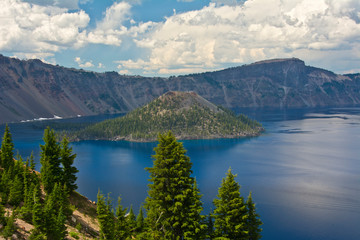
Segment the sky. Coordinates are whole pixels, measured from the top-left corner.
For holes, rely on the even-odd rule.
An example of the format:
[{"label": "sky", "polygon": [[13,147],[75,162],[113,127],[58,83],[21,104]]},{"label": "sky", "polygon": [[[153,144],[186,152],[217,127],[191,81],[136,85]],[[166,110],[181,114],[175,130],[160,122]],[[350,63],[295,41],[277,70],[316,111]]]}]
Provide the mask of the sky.
[{"label": "sky", "polygon": [[351,73],[360,72],[360,0],[354,0],[134,0],[0,0],[0,54],[21,59],[38,58],[47,63],[99,72],[114,71],[128,75],[159,76],[179,75],[224,69],[267,59],[296,57],[304,60],[307,65],[323,68],[339,73]]}]

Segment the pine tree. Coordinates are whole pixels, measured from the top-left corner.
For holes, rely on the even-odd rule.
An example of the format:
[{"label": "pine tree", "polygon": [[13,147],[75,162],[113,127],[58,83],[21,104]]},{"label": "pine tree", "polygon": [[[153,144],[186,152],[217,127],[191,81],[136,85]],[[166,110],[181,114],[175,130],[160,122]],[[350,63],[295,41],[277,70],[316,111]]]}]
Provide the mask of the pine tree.
[{"label": "pine tree", "polygon": [[47,240],[47,239],[44,233],[42,233],[39,229],[35,228],[31,230],[31,233],[29,237],[29,240]]},{"label": "pine tree", "polygon": [[10,190],[11,185],[12,181],[11,170],[5,170],[2,172],[1,179],[1,185],[0,183],[1,190],[0,195],[2,204],[6,204],[8,201]]},{"label": "pine tree", "polygon": [[248,232],[249,240],[256,240],[261,239],[261,232],[262,230],[260,226],[263,224],[259,217],[260,217],[256,212],[255,204],[252,199],[252,195],[250,191],[246,204],[247,208],[248,216],[246,223],[246,228]]},{"label": "pine tree", "polygon": [[65,212],[68,206],[67,198],[63,189],[59,183],[55,183],[54,188],[51,193],[46,196],[45,204],[44,209],[44,216],[46,228],[45,229],[45,234],[48,239],[52,239],[57,240],[63,239],[63,235],[66,234],[66,230],[65,223],[66,217]]},{"label": "pine tree", "polygon": [[139,212],[136,219],[136,231],[137,233],[141,233],[143,232],[145,227],[144,216],[143,211],[143,207],[141,206],[139,210]]},{"label": "pine tree", "polygon": [[33,171],[35,171],[36,164],[35,164],[33,152],[32,150],[30,157],[30,169]]},{"label": "pine tree", "polygon": [[31,183],[31,184],[24,193],[24,204],[21,209],[20,211],[21,215],[21,218],[30,223],[31,223],[32,219],[32,214],[34,202],[34,193],[36,185],[33,183]]},{"label": "pine tree", "polygon": [[210,240],[212,240],[214,237],[214,226],[213,219],[210,213],[207,218],[207,238]]},{"label": "pine tree", "polygon": [[136,231],[136,217],[134,213],[132,205],[131,204],[129,212],[126,217],[126,219],[129,231],[131,235]]},{"label": "pine tree", "polygon": [[97,217],[99,222],[100,228],[100,239],[109,240],[116,239],[114,238],[115,234],[115,227],[114,216],[111,210],[111,200],[109,194],[107,199],[105,198],[103,194],[99,191],[97,197]]},{"label": "pine tree", "polygon": [[31,185],[30,179],[29,158],[27,158],[25,165],[25,167],[23,173],[23,178],[24,196],[24,205],[28,204],[28,203],[31,199],[31,195],[29,194],[30,188],[30,183]]},{"label": "pine tree", "polygon": [[43,139],[45,144],[44,145],[40,145],[41,149],[41,155],[40,162],[42,166],[41,169],[41,179],[46,193],[49,194],[52,190],[56,182],[60,182],[62,174],[62,171],[60,167],[60,147],[56,140],[56,136],[53,130],[52,131],[49,127],[44,131],[44,135]]},{"label": "pine tree", "polygon": [[6,123],[5,130],[2,141],[0,156],[1,162],[1,167],[7,170],[13,166],[14,164],[14,160],[13,162],[14,155],[13,153],[14,149],[14,145],[12,141],[12,137],[8,126]]},{"label": "pine tree", "polygon": [[194,203],[190,205],[190,213],[188,217],[189,223],[187,232],[184,233],[185,239],[204,239],[206,236],[206,224],[203,224],[204,217],[201,213],[203,209],[202,204],[200,200],[202,195],[201,195],[197,185],[196,179],[194,179],[193,187],[192,192],[192,197],[190,201],[192,203]]},{"label": "pine tree", "polygon": [[18,175],[16,175],[14,180],[11,185],[10,189],[9,198],[9,203],[14,206],[18,206],[23,199],[23,183],[21,179]]},{"label": "pine tree", "polygon": [[28,186],[30,186],[32,184],[38,184],[40,180],[40,179],[35,170],[35,164],[33,152],[31,152],[31,155],[27,159],[29,163],[28,172],[27,171],[28,177]]},{"label": "pine tree", "polygon": [[118,200],[116,210],[116,214],[115,233],[115,239],[125,239],[130,235],[129,232],[129,228],[125,217],[127,210],[127,208],[123,208],[123,207],[121,204],[121,197],[118,197]]},{"label": "pine tree", "polygon": [[3,205],[1,203],[0,206],[0,223],[3,227],[6,223],[5,210],[5,209]]},{"label": "pine tree", "polygon": [[185,155],[186,151],[183,147],[182,143],[177,142],[175,137],[170,131],[166,134],[162,135],[160,134],[158,139],[159,143],[155,149],[154,162],[154,166],[147,169],[150,173],[149,195],[146,200],[147,216],[146,221],[149,227],[149,234],[148,238],[171,239],[187,239],[188,232],[193,232],[193,238],[197,238],[201,234],[196,230],[200,227],[194,221],[201,218],[199,209],[202,209],[200,199],[198,192],[194,193],[196,188],[196,184],[193,177],[191,177],[192,169],[191,171],[192,164],[189,157]]},{"label": "pine tree", "polygon": [[69,142],[66,137],[64,137],[61,143],[61,148],[60,155],[62,166],[63,166],[62,183],[65,184],[69,192],[71,192],[77,189],[76,180],[77,180],[76,173],[78,173],[79,172],[75,166],[73,166],[74,161],[76,157],[76,154],[72,154],[72,147],[69,147]]},{"label": "pine tree", "polygon": [[240,186],[235,180],[236,175],[232,175],[231,169],[228,169],[227,175],[225,179],[223,179],[222,184],[218,191],[218,195],[216,196],[220,199],[214,199],[214,203],[215,207],[214,211],[213,216],[215,220],[214,224],[215,228],[215,235],[219,237],[242,240],[248,239],[248,235],[246,229],[247,213],[246,206],[243,199],[240,195]]},{"label": "pine tree", "polygon": [[8,169],[11,170],[12,177],[18,176],[22,181],[24,170],[24,163],[22,158],[21,155],[20,156],[18,152],[16,158],[18,160],[14,161],[13,162],[13,166],[12,166]]},{"label": "pine tree", "polygon": [[32,218],[32,222],[36,230],[34,232],[34,237],[40,234],[38,233],[40,232],[44,232],[46,228],[46,225],[44,219],[44,215],[43,206],[41,202],[41,193],[40,186],[37,184],[34,188],[33,195],[33,199]]},{"label": "pine tree", "polygon": [[67,228],[65,224],[66,220],[66,216],[65,216],[63,208],[61,207],[58,212],[57,216],[54,219],[54,223],[51,236],[48,236],[48,239],[57,240],[64,240],[67,234]]},{"label": "pine tree", "polygon": [[3,236],[7,239],[11,237],[12,237],[12,236],[15,232],[16,228],[15,223],[15,212],[13,211],[10,217],[7,217],[6,225],[4,229],[3,230]]},{"label": "pine tree", "polygon": [[67,216],[71,215],[72,212],[69,209],[70,205],[66,191],[66,186],[62,187],[59,183],[55,183],[54,188],[51,193],[46,196],[45,204],[45,208],[47,208],[51,211],[57,211],[61,208],[63,209],[63,213]]},{"label": "pine tree", "polygon": [[24,197],[24,203],[21,209],[21,215],[23,220],[30,222],[32,218],[33,197],[33,191],[35,186],[33,182],[32,182],[29,164],[29,158],[27,158],[23,174]]}]

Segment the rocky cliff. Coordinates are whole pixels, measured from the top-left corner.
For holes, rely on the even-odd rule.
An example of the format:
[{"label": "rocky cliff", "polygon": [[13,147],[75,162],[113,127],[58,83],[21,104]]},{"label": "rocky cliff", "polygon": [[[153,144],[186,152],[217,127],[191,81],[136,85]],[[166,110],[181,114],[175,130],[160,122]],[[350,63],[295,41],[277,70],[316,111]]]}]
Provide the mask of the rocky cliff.
[{"label": "rocky cliff", "polygon": [[304,62],[298,59],[280,59],[264,61],[219,71],[167,78],[131,76],[120,75],[115,72],[98,73],[52,65],[44,63],[39,60],[21,60],[0,56],[0,123],[55,116],[68,117],[106,113],[114,113],[127,112],[145,104],[168,91],[193,91],[215,104],[230,108],[253,107],[289,108],[331,106],[354,106],[360,104],[360,74],[340,75],[322,69],[306,66]]}]

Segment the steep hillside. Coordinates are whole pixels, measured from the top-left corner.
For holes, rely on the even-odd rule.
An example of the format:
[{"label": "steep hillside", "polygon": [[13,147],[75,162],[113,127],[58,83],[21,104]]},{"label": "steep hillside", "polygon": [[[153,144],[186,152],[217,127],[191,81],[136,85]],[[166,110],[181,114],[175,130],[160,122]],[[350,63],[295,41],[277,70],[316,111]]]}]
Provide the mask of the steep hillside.
[{"label": "steep hillside", "polygon": [[[67,222],[66,226],[68,234],[67,239],[98,239],[99,233],[99,224],[97,218],[96,207],[96,203],[92,202],[85,197],[76,192],[74,192],[70,197],[70,202],[76,209],[73,213],[70,218],[71,220]],[[20,218],[15,218],[15,233],[13,234],[11,239],[29,239],[31,232],[34,228],[34,226]],[[13,213],[13,208],[7,204],[5,207],[5,211],[9,213]],[[0,239],[5,239],[1,235]]]},{"label": "steep hillside", "polygon": [[237,116],[228,110],[216,106],[203,98],[194,92],[175,92],[171,91],[163,95],[144,106],[136,109],[127,114],[126,116],[104,121],[88,127],[74,134],[78,140],[91,139],[121,140],[136,141],[155,141],[159,133],[165,133],[171,130],[178,139],[197,139],[220,138],[231,138],[247,136],[256,136],[263,130],[260,124],[242,115]]},{"label": "steep hillside", "polygon": [[153,96],[158,96],[164,92],[158,92],[156,85],[158,78],[149,78],[126,76],[121,76],[114,72],[102,73],[96,73],[50,65],[37,60],[19,61],[21,60],[4,57],[0,55],[0,110],[2,114],[0,116],[0,123],[25,120],[43,117],[51,119],[54,115],[62,117],[75,117],[78,115],[91,115],[103,113],[113,113],[126,112],[146,103],[153,99]]},{"label": "steep hillside", "polygon": [[0,55],[0,119],[0,123],[46,117],[73,117],[79,115],[86,115],[127,112],[145,104],[168,91],[193,91],[215,104],[231,108],[252,107],[261,108],[265,107],[278,108],[318,107],[323,106],[354,106],[360,104],[360,79],[359,74],[345,75],[339,75],[322,69],[306,66],[304,62],[298,59],[279,59],[263,61],[248,65],[213,72],[166,78],[156,78],[120,75],[116,72],[98,73],[66,68],[43,63],[39,60],[30,60],[24,61]]}]

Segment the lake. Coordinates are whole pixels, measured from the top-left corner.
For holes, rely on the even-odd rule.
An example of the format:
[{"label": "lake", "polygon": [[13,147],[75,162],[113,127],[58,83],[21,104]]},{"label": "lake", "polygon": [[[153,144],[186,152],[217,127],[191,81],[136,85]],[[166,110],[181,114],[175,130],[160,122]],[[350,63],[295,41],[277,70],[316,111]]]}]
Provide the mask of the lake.
[{"label": "lake", "polygon": [[[216,196],[218,188],[229,167],[238,175],[236,179],[241,186],[241,195],[246,198],[251,190],[259,213],[263,222],[263,240],[294,239],[327,239],[360,239],[360,108],[338,108],[334,109],[280,111],[256,111],[246,110],[245,113],[261,122],[267,131],[261,136],[255,138],[183,141],[188,155],[193,163],[193,175],[197,180],[200,190],[203,195],[204,213],[208,213],[213,208],[212,201]],[[152,166],[152,155],[156,143],[140,143],[101,141],[84,141],[71,144],[76,155],[76,165],[79,170],[78,179],[79,192],[95,201],[98,189],[106,194],[110,191],[115,203],[119,194],[123,199],[123,205],[128,207],[131,203],[136,211],[147,196],[148,172],[143,168]],[[33,128],[31,123],[9,124],[15,147],[25,159],[33,149],[38,162],[39,159],[39,146],[42,142],[43,130]],[[110,116],[98,116],[100,117],[80,118],[61,121],[67,122],[96,121]],[[2,137],[4,128],[2,124],[0,132]]]}]

